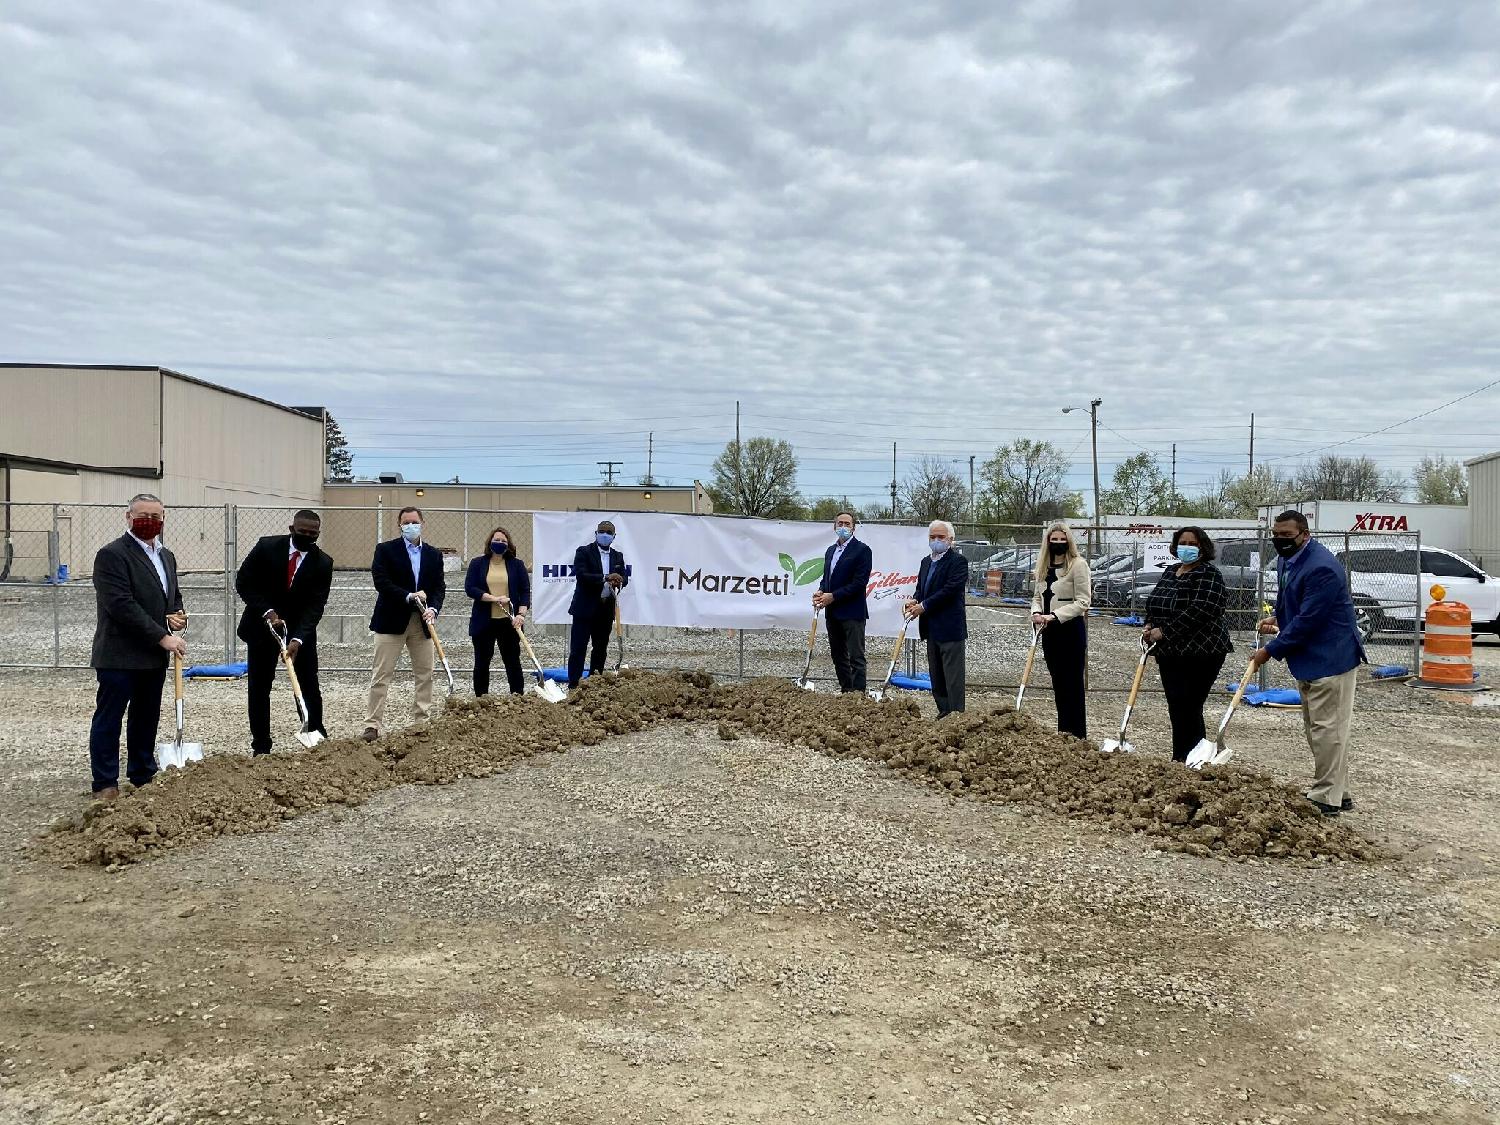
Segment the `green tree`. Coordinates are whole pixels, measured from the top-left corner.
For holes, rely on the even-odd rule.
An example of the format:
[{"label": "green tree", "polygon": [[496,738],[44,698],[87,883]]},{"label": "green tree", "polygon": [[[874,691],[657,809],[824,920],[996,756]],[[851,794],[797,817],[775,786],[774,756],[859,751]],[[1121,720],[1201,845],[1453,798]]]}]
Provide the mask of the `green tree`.
[{"label": "green tree", "polygon": [[1469,496],[1468,483],[1465,467],[1461,462],[1439,455],[1435,457],[1424,456],[1413,473],[1415,501],[1419,503],[1464,505],[1468,503]]},{"label": "green tree", "polygon": [[344,482],[353,481],[352,461],[353,457],[341,428],[333,416],[325,413],[325,462],[328,481]]},{"label": "green tree", "polygon": [[1116,466],[1110,486],[1101,497],[1101,504],[1106,513],[1116,515],[1165,514],[1173,499],[1170,479],[1163,473],[1157,455],[1143,451],[1128,458]]},{"label": "green tree", "polygon": [[939,458],[924,456],[907,475],[900,488],[900,496],[907,514],[916,522],[928,522],[939,519],[960,523],[968,513],[970,492],[967,481],[948,464]]},{"label": "green tree", "polygon": [[805,518],[811,521],[832,523],[839,512],[848,512],[854,515],[857,520],[862,520],[864,516],[860,509],[846,495],[839,497],[825,496],[809,501],[806,508]]},{"label": "green tree", "polygon": [[1082,498],[1065,488],[1064,482],[1071,465],[1065,454],[1050,442],[1021,438],[999,448],[982,466],[983,498],[986,519],[992,522],[1027,525],[1038,524],[1052,519],[1076,517],[1082,513]]},{"label": "green tree", "polygon": [[730,441],[712,465],[713,478],[707,487],[717,513],[776,518],[798,519],[804,513],[796,489],[798,461],[790,443],[784,440],[754,436],[743,443]]}]

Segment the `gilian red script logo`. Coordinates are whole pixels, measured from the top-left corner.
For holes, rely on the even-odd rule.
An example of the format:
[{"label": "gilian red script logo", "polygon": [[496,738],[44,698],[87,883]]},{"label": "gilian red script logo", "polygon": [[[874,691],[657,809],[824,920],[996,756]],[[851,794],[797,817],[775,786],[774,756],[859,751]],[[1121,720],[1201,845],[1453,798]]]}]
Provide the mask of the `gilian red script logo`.
[{"label": "gilian red script logo", "polygon": [[872,571],[870,581],[867,587],[867,598],[878,601],[889,597],[900,596],[903,592],[902,587],[916,584],[917,574],[904,575],[899,571],[884,572],[880,571]]},{"label": "gilian red script logo", "polygon": [[1357,514],[1351,531],[1409,532],[1407,516],[1403,515],[1398,516],[1394,515],[1373,513]]}]

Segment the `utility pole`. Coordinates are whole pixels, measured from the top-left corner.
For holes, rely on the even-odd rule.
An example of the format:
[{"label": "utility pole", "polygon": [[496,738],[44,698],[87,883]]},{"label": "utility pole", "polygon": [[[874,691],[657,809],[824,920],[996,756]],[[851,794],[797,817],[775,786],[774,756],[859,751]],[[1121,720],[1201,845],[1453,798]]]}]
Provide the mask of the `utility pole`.
[{"label": "utility pole", "polygon": [[[1098,415],[1098,408],[1102,403],[1102,398],[1093,398],[1090,403],[1091,415],[1091,436],[1093,471],[1094,515],[1094,524],[1098,527],[1101,523],[1099,473],[1097,445]],[[1094,554],[1096,529],[1090,529],[1090,553]]]},{"label": "utility pole", "polygon": [[1176,486],[1177,468],[1177,443],[1173,442],[1172,447],[1171,478],[1171,500],[1174,515],[1177,504],[1177,490]]},{"label": "utility pole", "polygon": [[890,486],[891,500],[891,517],[893,521],[897,518],[897,444],[893,441],[892,450],[892,478]]},{"label": "utility pole", "polygon": [[1253,412],[1250,417],[1249,460],[1249,470],[1247,474],[1247,479],[1253,475],[1254,467],[1254,445],[1255,423],[1255,416]]},{"label": "utility pole", "polygon": [[614,461],[600,461],[595,463],[604,467],[600,469],[602,475],[606,475],[606,486],[614,486],[614,476],[617,470],[617,466],[623,466],[624,462]]},{"label": "utility pole", "polygon": [[742,468],[741,425],[741,418],[740,401],[736,399],[735,408],[735,461],[734,466],[735,480],[734,484],[736,496],[734,500],[736,507],[743,509],[744,490]]},{"label": "utility pole", "polygon": [[976,525],[973,537],[978,539],[977,526],[975,479],[975,456],[970,454],[969,459],[970,493],[971,491],[970,522]]},{"label": "utility pole", "polygon": [[653,461],[653,456],[654,432],[648,432],[648,468],[645,480],[646,486],[654,486],[654,480],[652,475]]}]

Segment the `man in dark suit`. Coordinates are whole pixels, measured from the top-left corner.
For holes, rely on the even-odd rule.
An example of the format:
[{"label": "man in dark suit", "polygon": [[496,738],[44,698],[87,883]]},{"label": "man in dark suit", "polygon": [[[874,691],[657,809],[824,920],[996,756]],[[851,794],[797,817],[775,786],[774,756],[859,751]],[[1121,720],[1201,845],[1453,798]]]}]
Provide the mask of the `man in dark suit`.
[{"label": "man in dark suit", "polygon": [[855,537],[855,517],[846,511],[836,515],[834,527],[836,540],[825,552],[824,570],[818,593],[813,595],[813,605],[824,610],[830,653],[842,692],[864,692],[866,688],[866,660],[865,631],[868,618],[867,591],[872,565],[872,549]]},{"label": "man in dark suit", "polygon": [[397,514],[402,537],[377,545],[370,569],[377,596],[370,627],[375,636],[375,653],[362,740],[373,743],[383,733],[384,706],[402,648],[407,649],[416,682],[413,716],[420,723],[430,718],[434,667],[434,648],[429,630],[434,630],[446,591],[441,552],[423,541],[424,515],[417,507],[405,507]]},{"label": "man in dark suit", "polygon": [[154,752],[167,665],[172,653],[186,654],[186,642],[175,634],[187,627],[174,555],[160,543],[165,508],[156,496],[144,493],[133,496],[126,513],[127,534],[99,549],[94,559],[92,582],[96,592],[97,620],[91,658],[98,685],[89,743],[94,797],[107,801],[117,799],[121,726],[128,709],[127,746],[127,777],[136,787],[149,783],[157,771]]},{"label": "man in dark suit", "polygon": [[920,637],[926,640],[932,692],[940,716],[965,710],[965,648],[967,635],[966,596],[968,569],[964,557],[952,549],[954,530],[950,522],[938,520],[929,525],[929,555],[920,564],[915,596],[906,603],[906,613],[918,620]]},{"label": "man in dark suit", "polygon": [[604,670],[610,633],[614,618],[616,599],[629,580],[622,552],[612,548],[616,527],[606,519],[597,525],[595,540],[578,548],[574,559],[575,592],[569,608],[572,619],[568,668],[569,689],[577,687],[582,678],[585,654],[591,643],[590,674],[596,675]]},{"label": "man in dark suit", "polygon": [[308,729],[324,734],[322,696],[319,684],[316,629],[324,611],[331,587],[333,560],[316,545],[322,523],[317,513],[304,509],[295,514],[287,535],[265,536],[255,544],[236,574],[236,591],[245,604],[237,634],[246,643],[248,668],[248,715],[253,755],[269,754],[272,746],[270,695],[281,650],[267,625],[284,632],[308,712]]}]

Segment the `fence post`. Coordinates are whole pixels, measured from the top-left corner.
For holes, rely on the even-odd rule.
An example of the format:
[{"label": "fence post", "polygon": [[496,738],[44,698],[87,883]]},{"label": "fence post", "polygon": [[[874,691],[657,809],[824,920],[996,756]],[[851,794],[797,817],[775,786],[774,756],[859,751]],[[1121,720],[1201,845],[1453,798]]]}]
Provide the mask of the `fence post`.
[{"label": "fence post", "polygon": [[[1252,616],[1252,651],[1261,647],[1261,636],[1259,630],[1259,624],[1265,599],[1264,578],[1265,574],[1267,541],[1266,524],[1262,523],[1258,529],[1258,536],[1256,557],[1257,565],[1255,604]],[[1265,664],[1261,665],[1257,677],[1257,688],[1262,691],[1267,690],[1268,676]]]},{"label": "fence post", "polygon": [[1413,677],[1421,677],[1421,642],[1424,620],[1422,601],[1421,539],[1419,530],[1415,536],[1415,603],[1413,625],[1412,658],[1411,668]]},{"label": "fence post", "polygon": [[59,505],[55,503],[52,506],[52,531],[49,546],[49,565],[51,569],[51,594],[53,629],[53,670],[61,668],[60,651],[60,594],[58,576],[60,566]]},{"label": "fence post", "polygon": [[233,624],[235,593],[234,579],[237,569],[237,505],[226,504],[224,510],[225,532],[225,557],[223,601],[224,655],[225,663],[234,663],[237,655],[236,631]]}]

